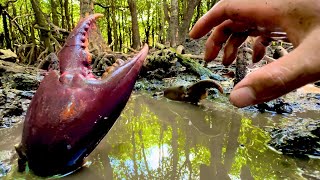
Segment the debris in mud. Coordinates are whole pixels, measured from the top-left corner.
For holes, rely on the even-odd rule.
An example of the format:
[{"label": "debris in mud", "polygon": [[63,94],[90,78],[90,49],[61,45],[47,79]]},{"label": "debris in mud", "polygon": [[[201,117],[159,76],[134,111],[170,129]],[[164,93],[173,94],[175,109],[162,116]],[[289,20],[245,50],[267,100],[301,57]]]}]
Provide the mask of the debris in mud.
[{"label": "debris in mud", "polygon": [[0,161],[0,178],[6,176],[7,174],[10,170],[11,169],[10,166],[9,166],[4,163]]},{"label": "debris in mud", "polygon": [[136,91],[157,91],[155,92],[163,91],[161,90],[165,88],[165,87],[164,83],[160,80],[154,79],[149,80],[145,78],[143,78],[139,79],[135,84],[134,89]]},{"label": "debris in mud", "polygon": [[2,69],[0,75],[1,79],[0,96],[0,127],[3,128],[10,127],[15,123],[19,122],[24,119],[25,114],[28,106],[33,96],[35,91],[40,83],[40,81],[37,77],[37,72],[35,68],[24,67],[16,64],[3,61],[0,61],[0,68]]},{"label": "debris in mud", "polygon": [[285,114],[290,114],[294,111],[293,110],[290,104],[285,102],[283,99],[279,98],[278,99],[268,102],[259,104],[254,106],[259,112],[263,113],[267,111],[270,112],[274,112],[278,114],[282,114],[287,113]]},{"label": "debris in mud", "polygon": [[11,127],[13,123],[15,123],[19,122],[23,119],[30,101],[30,99],[22,95],[26,92],[12,89],[0,89],[1,96],[0,97],[0,102],[1,100],[0,107],[0,119],[1,119],[0,123],[0,127]]},{"label": "debris in mud", "polygon": [[300,120],[293,122],[277,127],[266,129],[270,133],[271,139],[268,144],[271,148],[283,154],[290,155],[296,157],[301,157],[320,158],[320,120],[299,119]]},{"label": "debris in mud", "polygon": [[35,75],[31,75],[18,73],[13,75],[12,79],[14,83],[12,84],[12,88],[15,89],[24,91],[37,90],[38,87],[40,83],[34,76]]},{"label": "debris in mud", "polygon": [[[224,69],[222,65],[217,63],[211,63],[215,65],[205,66],[204,60],[195,60],[192,58],[193,56],[200,57],[200,56],[189,54],[183,54],[183,50],[178,50],[185,48],[181,46],[177,49],[168,47],[162,44],[157,44],[156,48],[151,50],[149,55],[147,59],[147,63],[142,69],[140,75],[141,78],[138,80],[135,86],[135,90],[140,90],[155,91],[162,92],[166,88],[174,86],[187,86],[200,80],[209,79],[220,81],[227,80],[227,78],[222,76],[222,73],[219,72]],[[189,51],[189,48],[184,49]]]},{"label": "debris in mud", "polygon": [[[164,73],[159,74],[163,76],[159,76],[156,78],[166,78],[179,75],[181,73],[194,75],[201,79],[208,79],[208,78],[221,81],[226,79],[220,75],[215,73],[211,71],[207,68],[201,62],[203,61],[198,61],[190,58],[190,54],[182,54],[178,52],[178,50],[171,48],[161,44],[157,44],[159,49],[155,49],[151,53],[147,59],[147,63],[141,71],[141,76],[146,77],[145,75],[151,74],[155,75],[158,73],[150,73],[153,71],[163,70]],[[152,78],[154,77],[149,77]]]}]

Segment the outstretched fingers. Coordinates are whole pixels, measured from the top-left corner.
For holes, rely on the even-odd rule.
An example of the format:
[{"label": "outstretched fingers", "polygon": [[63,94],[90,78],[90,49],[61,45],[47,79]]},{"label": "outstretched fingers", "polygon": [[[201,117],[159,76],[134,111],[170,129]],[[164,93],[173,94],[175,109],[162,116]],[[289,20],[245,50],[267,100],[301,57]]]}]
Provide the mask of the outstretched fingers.
[{"label": "outstretched fingers", "polygon": [[[236,23],[231,20],[226,20],[221,24],[216,27],[215,27],[213,31],[209,37],[206,43],[205,52],[205,60],[207,61],[211,61],[215,59],[222,48],[225,42],[229,39],[231,35],[233,38],[232,43],[239,42],[237,41],[242,41],[242,43],[243,35],[240,36],[241,33],[245,34],[244,32],[248,31],[249,28],[244,24],[242,23]],[[239,40],[235,40],[236,38],[241,39]],[[237,34],[233,35],[232,34],[236,33]]]},{"label": "outstretched fingers", "polygon": [[319,62],[320,52],[316,49],[311,47],[318,45],[317,32],[313,36],[311,35],[293,51],[287,55],[274,62],[262,67],[256,71],[251,73],[235,86],[230,95],[230,100],[236,107],[243,107],[271,100],[281,96],[287,93],[308,83],[316,81],[320,78],[320,60]]}]

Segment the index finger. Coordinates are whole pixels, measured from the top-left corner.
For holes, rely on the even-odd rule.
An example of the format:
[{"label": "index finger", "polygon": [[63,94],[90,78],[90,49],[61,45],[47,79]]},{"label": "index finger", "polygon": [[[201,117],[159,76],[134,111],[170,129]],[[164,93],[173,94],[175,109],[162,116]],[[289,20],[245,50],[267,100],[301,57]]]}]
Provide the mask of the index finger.
[{"label": "index finger", "polygon": [[265,29],[269,31],[279,30],[278,25],[280,24],[279,20],[281,19],[279,17],[281,13],[278,7],[279,7],[278,0],[274,1],[268,1],[260,0],[262,1],[242,0],[221,0],[216,4],[203,16],[199,19],[189,34],[191,38],[199,38],[205,35],[214,27],[229,19],[236,21],[244,22],[248,24],[248,28],[250,26],[257,28]]},{"label": "index finger", "polygon": [[220,24],[224,21],[228,19],[223,15],[224,13],[224,7],[223,3],[224,1],[222,0],[217,3],[204,15],[198,20],[192,29],[189,34],[191,38],[195,38],[196,39],[201,37],[208,33],[212,28]]}]

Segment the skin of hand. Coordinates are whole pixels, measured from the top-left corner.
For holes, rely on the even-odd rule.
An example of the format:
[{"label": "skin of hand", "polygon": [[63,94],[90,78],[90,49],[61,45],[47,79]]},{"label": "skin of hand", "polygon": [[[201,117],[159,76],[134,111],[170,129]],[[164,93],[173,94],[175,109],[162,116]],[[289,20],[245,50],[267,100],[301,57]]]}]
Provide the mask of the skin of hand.
[{"label": "skin of hand", "polygon": [[267,47],[271,41],[277,38],[287,38],[296,47],[293,51],[276,61],[264,66],[248,75],[240,82],[235,86],[230,95],[230,99],[231,103],[238,107],[243,107],[260,103],[274,99],[281,96],[306,84],[320,79],[320,0],[221,0],[215,6],[199,19],[189,34],[191,38],[199,38],[203,36],[213,29],[211,34],[206,43],[205,52],[205,60],[208,61],[215,59],[225,43],[224,48],[223,64],[227,66],[231,64],[236,58],[239,46],[245,41],[248,36],[257,36],[253,46],[253,62],[258,62],[264,55]]}]

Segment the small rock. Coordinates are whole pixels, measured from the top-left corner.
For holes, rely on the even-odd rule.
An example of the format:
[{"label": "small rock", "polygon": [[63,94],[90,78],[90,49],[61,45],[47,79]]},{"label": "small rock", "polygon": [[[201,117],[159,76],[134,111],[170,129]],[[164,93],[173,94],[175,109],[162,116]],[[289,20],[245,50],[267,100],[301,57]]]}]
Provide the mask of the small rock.
[{"label": "small rock", "polygon": [[40,83],[35,77],[35,76],[30,75],[26,74],[15,74],[13,78],[14,84],[12,85],[14,89],[22,90],[26,91],[37,90],[38,87]]},{"label": "small rock", "polygon": [[6,61],[12,62],[16,62],[17,60],[17,55],[13,52],[10,50],[0,49],[0,59]]}]

